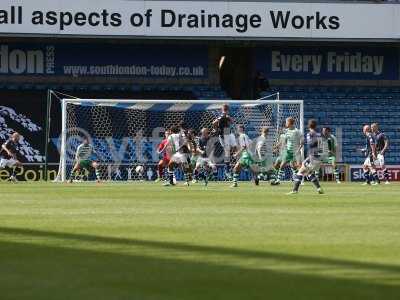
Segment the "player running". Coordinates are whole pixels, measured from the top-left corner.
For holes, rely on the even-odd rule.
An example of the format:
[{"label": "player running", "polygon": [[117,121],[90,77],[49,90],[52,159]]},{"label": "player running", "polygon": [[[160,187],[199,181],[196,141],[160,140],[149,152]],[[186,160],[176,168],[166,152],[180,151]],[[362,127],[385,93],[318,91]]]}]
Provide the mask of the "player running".
[{"label": "player running", "polygon": [[371,128],[374,138],[376,142],[377,160],[375,162],[375,166],[378,167],[382,168],[385,181],[385,184],[390,184],[389,179],[389,173],[385,165],[385,160],[384,156],[389,147],[389,140],[387,136],[381,131],[380,132],[378,123],[372,123]]},{"label": "player running", "polygon": [[171,133],[168,138],[168,143],[167,147],[170,147],[171,151],[171,157],[168,166],[168,175],[169,181],[163,185],[166,186],[174,186],[174,172],[176,168],[181,167],[184,173],[186,186],[189,186],[189,175],[190,169],[188,160],[191,149],[190,143],[188,141],[185,133],[181,131],[178,126],[173,126],[171,129]]},{"label": "player running", "polygon": [[267,127],[263,127],[262,129],[261,127],[261,133],[259,137],[257,139],[255,152],[255,158],[259,167],[259,171],[260,173],[258,177],[260,179],[261,179],[265,180],[267,176],[267,172],[271,170],[273,165],[272,156],[273,151],[272,148],[272,143],[268,140],[268,136],[269,130]]},{"label": "player running", "polygon": [[165,137],[158,146],[157,149],[157,153],[162,156],[162,157],[157,166],[157,179],[154,181],[158,182],[164,179],[165,176],[164,171],[166,167],[167,169],[170,160],[170,156],[171,152],[168,148],[168,138],[171,133],[171,132],[168,128],[165,132]]},{"label": "player running", "polygon": [[294,179],[294,185],[293,190],[288,194],[297,194],[304,176],[307,176],[308,180],[313,183],[317,190],[320,195],[324,193],[321,187],[318,179],[315,174],[315,171],[319,170],[322,161],[328,154],[321,151],[321,135],[316,131],[317,125],[316,120],[312,119],[308,123],[309,133],[308,131],[306,138],[307,150],[307,157],[302,164]]},{"label": "player running", "polygon": [[[286,130],[284,134],[284,139],[285,149],[276,162],[274,166],[275,170],[275,179],[270,183],[273,185],[279,185],[282,177],[284,176],[284,169],[288,164],[292,167],[292,171],[293,175],[300,166],[302,162],[302,150],[304,143],[303,135],[300,130],[295,127],[295,120],[292,116],[286,119]],[[277,147],[281,147],[281,140]]]},{"label": "player running", "polygon": [[227,177],[230,177],[231,169],[231,151],[235,152],[237,149],[237,145],[235,135],[231,131],[231,127],[233,126],[234,122],[233,118],[229,114],[229,105],[225,104],[222,107],[221,115],[213,121],[213,127],[219,138],[219,141],[222,146],[224,150],[224,162],[226,167],[226,171]]},{"label": "player running", "polygon": [[252,172],[255,183],[255,185],[259,185],[259,181],[258,174],[259,173],[258,166],[256,162],[253,157],[253,153],[251,151],[251,140],[245,132],[243,124],[237,126],[239,136],[238,137],[239,150],[236,155],[238,157],[240,156],[239,160],[238,160],[233,169],[233,183],[231,187],[237,187],[239,178],[240,177],[240,173],[243,168],[248,169]]},{"label": "player running", "polygon": [[85,170],[89,172],[93,168],[95,171],[96,181],[100,182],[99,166],[97,162],[92,159],[92,158],[96,153],[93,146],[90,144],[89,140],[86,136],[82,142],[77,148],[75,156],[75,164],[72,170],[69,182],[72,183],[76,176],[81,170]]},{"label": "player running", "polygon": [[365,125],[363,128],[363,133],[365,137],[365,148],[361,150],[365,155],[366,157],[363,167],[364,175],[365,180],[364,185],[369,185],[371,184],[376,185],[380,183],[380,181],[375,167],[375,163],[377,160],[376,142],[369,125]]},{"label": "player running", "polygon": [[11,135],[11,136],[6,142],[2,144],[0,151],[0,169],[2,169],[7,167],[12,169],[12,173],[8,180],[13,182],[17,182],[16,175],[16,168],[20,168],[22,167],[22,163],[18,160],[17,155],[17,150],[20,138],[20,137],[19,133],[15,132]]},{"label": "player running", "polygon": [[208,185],[208,180],[211,172],[216,174],[217,170],[216,166],[210,158],[211,147],[210,142],[210,137],[208,128],[203,128],[201,131],[201,135],[198,141],[197,148],[196,152],[200,155],[197,159],[194,172],[198,178],[202,177],[206,186]]},{"label": "player running", "polygon": [[[324,164],[330,164],[334,170],[334,174],[336,183],[341,184],[340,178],[340,174],[336,164],[337,145],[337,141],[336,137],[332,134],[331,129],[328,127],[324,127],[322,130],[322,142],[323,152],[330,154],[321,162]],[[316,175],[319,179],[319,170],[316,171]]]}]

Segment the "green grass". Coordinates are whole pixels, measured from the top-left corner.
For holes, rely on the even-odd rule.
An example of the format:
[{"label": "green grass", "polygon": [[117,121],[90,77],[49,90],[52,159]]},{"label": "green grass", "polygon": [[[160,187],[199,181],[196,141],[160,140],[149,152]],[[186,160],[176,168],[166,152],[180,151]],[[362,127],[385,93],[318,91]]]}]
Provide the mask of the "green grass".
[{"label": "green grass", "polygon": [[286,196],[291,187],[287,184],[279,187],[264,185],[260,187],[244,184],[234,190],[223,184],[218,185],[164,188],[156,184],[20,184],[0,184],[0,299],[52,299],[94,300],[111,299],[147,300],[282,299],[400,299],[400,186],[395,184],[388,186],[364,187],[352,184],[335,185],[325,184],[326,195],[318,196],[310,185],[303,186],[300,195]]}]

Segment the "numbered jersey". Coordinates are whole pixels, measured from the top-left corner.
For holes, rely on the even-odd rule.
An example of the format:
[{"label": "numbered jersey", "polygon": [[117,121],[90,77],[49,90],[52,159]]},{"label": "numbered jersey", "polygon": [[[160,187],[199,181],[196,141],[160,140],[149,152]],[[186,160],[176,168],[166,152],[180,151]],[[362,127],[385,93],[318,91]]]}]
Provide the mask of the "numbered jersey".
[{"label": "numbered jersey", "polygon": [[302,142],[303,136],[300,130],[295,128],[292,129],[288,128],[285,133],[285,138],[286,150],[291,152],[295,152],[300,146]]},{"label": "numbered jersey", "polygon": [[271,156],[272,156],[273,149],[272,148],[272,143],[268,138],[264,136],[260,136],[257,140],[256,147],[256,155],[258,160],[262,160],[266,159]]}]

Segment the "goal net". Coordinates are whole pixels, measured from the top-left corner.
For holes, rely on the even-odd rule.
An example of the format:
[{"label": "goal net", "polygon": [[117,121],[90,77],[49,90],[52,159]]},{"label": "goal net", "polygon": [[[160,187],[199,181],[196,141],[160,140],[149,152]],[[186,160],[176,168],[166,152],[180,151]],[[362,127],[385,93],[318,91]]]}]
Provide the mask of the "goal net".
[{"label": "goal net", "polygon": [[[94,159],[98,164],[98,174],[102,180],[154,180],[156,176],[156,166],[160,158],[156,148],[162,140],[166,129],[172,126],[183,124],[187,128],[199,133],[202,128],[212,129],[214,120],[221,115],[221,108],[223,104],[228,104],[230,108],[230,115],[236,124],[244,124],[246,132],[251,139],[258,137],[262,127],[269,127],[268,141],[271,146],[271,158],[278,156],[280,151],[272,152],[272,146],[277,144],[280,135],[283,131],[286,117],[291,117],[295,119],[296,127],[303,131],[303,100],[293,100],[226,101],[196,100],[112,100],[90,99],[62,99],[62,126],[60,156],[59,180],[65,181],[70,178],[72,169],[75,163],[75,155],[77,147],[86,136],[96,152]],[[216,141],[213,157],[218,168],[218,175],[214,180],[226,180],[226,171],[224,161],[224,148]],[[81,179],[93,179],[93,175],[83,173]],[[178,168],[176,176],[177,180],[181,179],[182,175]],[[247,179],[244,172],[242,180]],[[235,159],[232,155],[232,165]]]}]

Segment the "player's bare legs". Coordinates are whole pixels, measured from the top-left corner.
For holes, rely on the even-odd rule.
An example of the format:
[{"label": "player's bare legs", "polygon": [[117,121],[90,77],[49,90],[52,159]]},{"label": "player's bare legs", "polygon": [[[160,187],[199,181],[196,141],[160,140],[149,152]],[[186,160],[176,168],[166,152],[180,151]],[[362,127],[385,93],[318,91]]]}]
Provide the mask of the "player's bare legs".
[{"label": "player's bare legs", "polygon": [[157,166],[157,177],[156,182],[158,182],[164,179],[164,171],[168,166],[168,162],[166,160],[162,159],[163,160],[160,160]]},{"label": "player's bare legs", "polygon": [[20,161],[16,160],[13,167],[12,168],[12,173],[9,179],[9,181],[17,182],[15,181],[17,181],[16,176],[17,172],[17,168],[21,169],[22,167],[22,163]]}]

